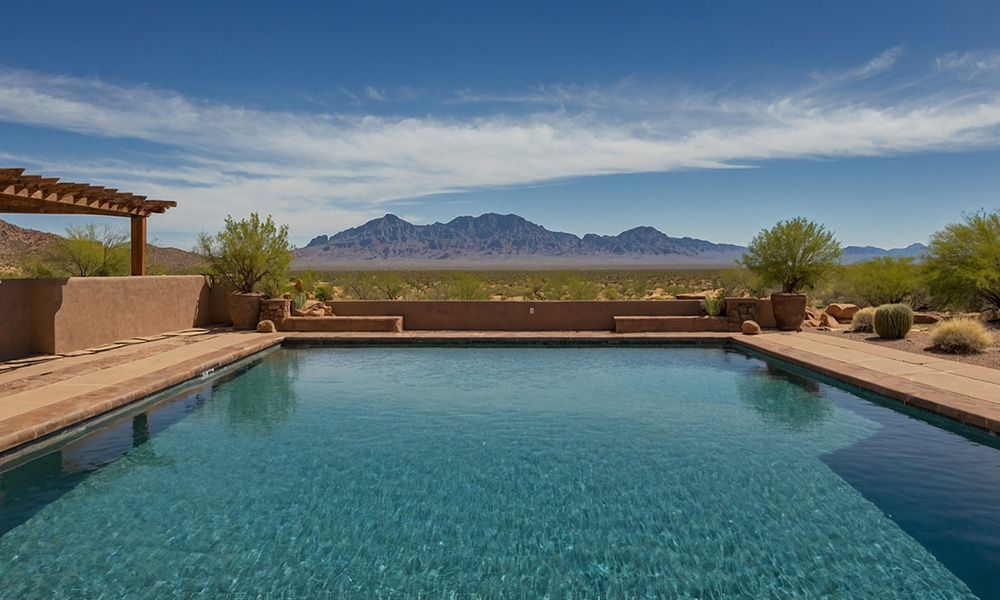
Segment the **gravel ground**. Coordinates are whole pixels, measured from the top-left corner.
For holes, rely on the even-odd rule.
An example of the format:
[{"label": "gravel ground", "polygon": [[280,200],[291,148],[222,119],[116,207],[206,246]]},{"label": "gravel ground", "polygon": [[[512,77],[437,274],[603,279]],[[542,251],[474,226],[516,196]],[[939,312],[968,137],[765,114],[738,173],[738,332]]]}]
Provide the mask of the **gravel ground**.
[{"label": "gravel ground", "polygon": [[883,340],[870,333],[849,333],[845,330],[822,331],[817,329],[805,328],[806,331],[855,340],[937,358],[952,360],[991,368],[1000,369],[1000,324],[994,322],[989,325],[995,343],[983,353],[968,355],[957,355],[940,352],[930,348],[931,341],[929,331],[932,326],[916,325],[904,340]]}]

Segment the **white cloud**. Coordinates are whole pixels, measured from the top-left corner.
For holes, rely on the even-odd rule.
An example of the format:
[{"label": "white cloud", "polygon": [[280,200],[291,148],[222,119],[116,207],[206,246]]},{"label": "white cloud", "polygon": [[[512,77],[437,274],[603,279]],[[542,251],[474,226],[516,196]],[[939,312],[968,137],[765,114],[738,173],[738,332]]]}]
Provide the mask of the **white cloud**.
[{"label": "white cloud", "polygon": [[[893,68],[903,49],[893,48],[858,67],[813,78],[795,89],[734,92],[653,92],[632,79],[615,86],[554,86],[508,96],[464,92],[457,100],[494,110],[463,118],[424,116],[321,114],[268,111],[193,99],[170,91],[18,70],[0,71],[0,120],[108,138],[138,139],[155,144],[161,154],[120,161],[56,161],[45,157],[8,156],[6,162],[27,164],[45,173],[86,180],[178,201],[180,206],[157,221],[162,231],[214,229],[225,214],[243,215],[253,210],[269,212],[290,225],[299,241],[380,215],[387,201],[494,186],[524,185],[568,177],[745,166],[770,159],[885,155],[933,150],[962,150],[997,145],[1000,140],[1000,89],[994,76],[971,78],[951,75],[958,69],[992,64],[989,54],[943,56],[930,73],[920,73],[901,83],[898,77],[882,88],[871,85]],[[381,90],[366,88],[367,98],[385,97]],[[0,153],[17,151],[0,140]],[[496,112],[496,102],[509,103],[508,110]]]},{"label": "white cloud", "polygon": [[385,95],[384,91],[378,89],[371,86],[365,86],[365,94],[370,100],[384,101],[387,99]]}]

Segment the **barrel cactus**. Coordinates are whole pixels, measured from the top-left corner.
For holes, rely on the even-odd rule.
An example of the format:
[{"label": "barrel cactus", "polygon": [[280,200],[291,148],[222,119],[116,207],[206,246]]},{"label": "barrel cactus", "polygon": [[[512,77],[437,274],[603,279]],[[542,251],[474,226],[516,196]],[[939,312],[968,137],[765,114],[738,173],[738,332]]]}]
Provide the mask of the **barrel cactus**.
[{"label": "barrel cactus", "polygon": [[913,323],[913,310],[906,304],[888,304],[877,307],[874,317],[874,330],[880,338],[892,340],[905,338]]}]

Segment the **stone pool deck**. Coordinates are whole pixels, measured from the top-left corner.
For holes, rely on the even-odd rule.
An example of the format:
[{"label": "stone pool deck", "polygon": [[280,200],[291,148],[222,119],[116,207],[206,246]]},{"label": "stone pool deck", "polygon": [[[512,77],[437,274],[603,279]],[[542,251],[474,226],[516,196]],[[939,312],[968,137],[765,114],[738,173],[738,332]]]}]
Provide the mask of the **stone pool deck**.
[{"label": "stone pool deck", "polygon": [[285,333],[273,334],[197,329],[128,340],[89,350],[56,357],[36,357],[0,363],[0,463],[26,449],[26,445],[81,424],[157,392],[281,343],[404,344],[445,342],[553,344],[576,343],[674,343],[681,342],[727,344],[770,356],[1000,435],[1000,371],[811,333],[768,333],[757,336],[721,333],[507,332],[477,331],[414,331],[399,333]]}]

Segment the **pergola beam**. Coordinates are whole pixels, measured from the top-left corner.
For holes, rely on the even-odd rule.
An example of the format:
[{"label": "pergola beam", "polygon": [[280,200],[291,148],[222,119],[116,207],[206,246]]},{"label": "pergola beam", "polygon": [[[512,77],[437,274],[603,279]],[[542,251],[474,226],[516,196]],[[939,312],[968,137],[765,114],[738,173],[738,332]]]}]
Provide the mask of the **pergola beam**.
[{"label": "pergola beam", "polygon": [[160,214],[177,205],[174,201],[155,200],[110,188],[70,182],[62,182],[57,178],[46,178],[36,175],[25,175],[22,168],[0,168],[0,213],[37,214],[60,214],[129,217],[131,224],[131,262],[133,275],[144,275],[146,262],[146,220],[149,214]]}]

